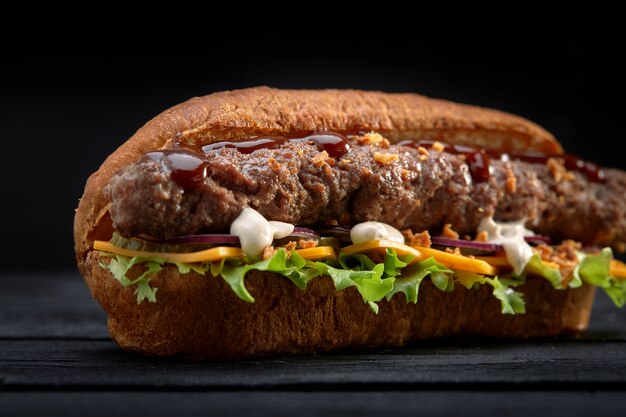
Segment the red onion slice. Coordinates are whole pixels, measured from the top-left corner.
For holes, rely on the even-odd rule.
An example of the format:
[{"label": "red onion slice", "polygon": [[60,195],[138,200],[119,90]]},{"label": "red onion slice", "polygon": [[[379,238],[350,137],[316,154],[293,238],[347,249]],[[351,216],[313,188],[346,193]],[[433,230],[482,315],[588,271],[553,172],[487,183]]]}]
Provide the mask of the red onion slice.
[{"label": "red onion slice", "polygon": [[[190,235],[158,240],[149,240],[156,243],[171,244],[230,244],[239,245],[240,243],[238,236],[227,234],[201,234],[199,235]],[[442,246],[456,247],[486,251],[492,252],[504,250],[501,245],[492,243],[449,238],[440,236],[431,237],[432,244]],[[334,227],[317,231],[308,228],[300,227],[295,227],[293,231],[288,237],[293,237],[313,239],[319,239],[321,235],[349,236],[350,231],[350,227]],[[539,235],[525,237],[526,241],[534,244],[549,243],[549,238]]]},{"label": "red onion slice", "polygon": [[[473,241],[467,240],[449,238],[440,236],[431,237],[432,244],[442,246],[456,247],[493,252],[498,251],[504,251],[502,245],[494,243]],[[549,243],[549,239],[547,237],[539,235],[528,236],[524,239],[529,243],[538,244],[545,243]]]},{"label": "red onion slice", "polygon": [[202,234],[200,235],[191,235],[159,240],[153,240],[151,242],[169,244],[236,244],[240,244],[239,237],[234,235],[226,234]]},{"label": "red onion slice", "polygon": [[302,227],[295,227],[293,231],[288,237],[295,237],[304,238],[315,239],[319,239],[320,237],[319,233],[311,229],[306,228]]},{"label": "red onion slice", "polygon": [[349,235],[352,228],[343,226],[336,226],[338,227],[334,227],[322,229],[317,232],[321,235]]},{"label": "red onion slice", "polygon": [[[239,245],[240,243],[239,237],[231,234],[201,234],[195,235],[181,236],[167,239],[151,240],[150,241],[155,243],[172,244],[230,244]],[[314,239],[319,239],[320,237],[318,233],[311,229],[299,227],[295,227],[293,232],[287,237],[294,237]]]},{"label": "red onion slice", "polygon": [[502,245],[498,244],[466,240],[450,238],[439,236],[431,237],[432,244],[442,246],[456,247],[463,248],[479,250],[491,252],[499,251],[503,250]]},{"label": "red onion slice", "polygon": [[550,242],[550,238],[546,236],[540,235],[534,235],[530,236],[526,236],[524,239],[529,243],[536,244],[549,244]]},{"label": "red onion slice", "polygon": [[321,235],[336,238],[343,242],[351,242],[350,233],[351,227],[336,226],[338,227],[334,227],[323,229],[318,231]]}]

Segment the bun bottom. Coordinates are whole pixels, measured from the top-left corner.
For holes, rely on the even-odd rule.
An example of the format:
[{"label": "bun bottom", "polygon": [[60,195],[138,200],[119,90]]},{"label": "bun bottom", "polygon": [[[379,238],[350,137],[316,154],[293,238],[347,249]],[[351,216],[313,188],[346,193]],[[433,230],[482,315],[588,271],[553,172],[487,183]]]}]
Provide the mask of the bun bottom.
[{"label": "bun bottom", "polygon": [[101,256],[96,252],[90,252],[80,268],[93,295],[107,313],[109,330],[112,337],[123,349],[154,356],[176,356],[194,360],[231,359],[282,354],[309,353],[360,347],[385,347],[401,346],[410,341],[455,336],[480,336],[517,339],[544,337],[581,332],[587,328],[596,288],[586,284],[577,289],[554,290],[546,279],[530,279],[517,290],[524,293],[527,313],[513,316],[500,314],[500,302],[491,295],[490,287],[468,290],[460,286],[450,293],[441,292],[427,279],[421,284],[418,304],[407,304],[403,294],[396,295],[390,302],[381,301],[378,316],[371,311],[354,287],[337,292],[329,278],[317,278],[312,281],[306,291],[300,290],[287,279],[277,274],[253,271],[246,276],[246,286],[257,301],[251,304],[238,299],[222,279],[193,273],[182,275],[173,267],[168,267],[152,278],[151,285],[158,288],[156,303],[144,302],[137,305],[133,289],[122,287],[109,272],[98,265]]}]

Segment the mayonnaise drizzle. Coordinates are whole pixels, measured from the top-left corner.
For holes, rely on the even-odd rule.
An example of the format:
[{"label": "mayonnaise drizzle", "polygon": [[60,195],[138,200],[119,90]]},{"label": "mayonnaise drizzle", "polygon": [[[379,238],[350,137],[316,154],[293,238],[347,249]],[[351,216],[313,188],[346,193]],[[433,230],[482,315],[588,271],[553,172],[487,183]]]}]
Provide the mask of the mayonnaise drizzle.
[{"label": "mayonnaise drizzle", "polygon": [[387,224],[379,222],[370,221],[357,224],[350,230],[350,238],[354,244],[363,243],[372,240],[387,240],[402,244],[405,243],[404,237],[400,231]]},{"label": "mayonnaise drizzle", "polygon": [[291,234],[294,229],[294,225],[282,222],[272,221],[268,221],[259,213],[254,209],[246,207],[242,211],[232,224],[230,230],[230,234],[238,236],[244,253],[250,256],[256,256],[261,254],[266,247],[272,244],[273,240],[283,238]]},{"label": "mayonnaise drizzle", "polygon": [[481,222],[478,228],[478,232],[486,232],[488,236],[487,242],[499,244],[503,246],[508,262],[512,265],[515,275],[520,275],[533,255],[532,247],[524,240],[524,236],[531,236],[534,234],[531,230],[524,228],[525,220],[507,223],[494,221],[492,217],[485,217]]}]

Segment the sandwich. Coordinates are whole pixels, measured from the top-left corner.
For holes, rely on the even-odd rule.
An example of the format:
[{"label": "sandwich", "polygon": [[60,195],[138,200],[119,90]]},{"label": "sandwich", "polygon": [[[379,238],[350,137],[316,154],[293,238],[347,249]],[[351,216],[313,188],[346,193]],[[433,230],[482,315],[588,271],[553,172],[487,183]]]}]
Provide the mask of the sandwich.
[{"label": "sandwich", "polygon": [[263,87],[217,93],[183,102],[151,120],[109,156],[88,180],[74,219],[76,262],[91,292],[107,314],[110,335],[123,349],[155,356],[174,356],[195,360],[232,359],[356,348],[391,347],[426,339],[459,336],[523,339],[582,332],[587,328],[597,286],[620,308],[626,301],[626,266],[612,255],[626,250],[626,173],[567,154],[552,134],[528,120],[506,113],[416,95],[346,90],[280,90]]}]

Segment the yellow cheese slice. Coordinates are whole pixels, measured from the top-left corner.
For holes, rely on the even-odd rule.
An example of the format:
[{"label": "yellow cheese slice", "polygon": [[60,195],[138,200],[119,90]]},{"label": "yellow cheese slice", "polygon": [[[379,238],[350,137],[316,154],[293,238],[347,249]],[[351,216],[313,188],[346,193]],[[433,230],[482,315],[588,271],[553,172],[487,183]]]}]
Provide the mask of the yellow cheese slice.
[{"label": "yellow cheese slice", "polygon": [[298,249],[294,251],[305,259],[310,260],[314,260],[327,259],[336,260],[337,256],[335,251],[333,247],[329,246],[319,246],[314,248]]},{"label": "yellow cheese slice", "polygon": [[[476,256],[475,259],[487,262],[489,264],[496,267],[501,267],[511,269],[511,265],[510,264],[505,256]],[[542,263],[546,266],[552,269],[559,269],[558,264],[542,260]]]},{"label": "yellow cheese slice", "polygon": [[498,269],[483,260],[478,259],[430,248],[420,247],[416,248],[423,254],[425,258],[432,257],[438,262],[453,270],[461,270],[474,272],[486,275],[496,275]]},{"label": "yellow cheese slice", "polygon": [[498,272],[496,268],[483,261],[430,248],[420,247],[413,247],[386,240],[372,240],[361,244],[357,244],[342,248],[341,252],[348,254],[367,252],[373,252],[384,255],[387,248],[394,249],[398,255],[403,255],[410,254],[415,256],[414,262],[421,261],[434,256],[436,261],[451,269],[456,269],[474,272],[489,275],[494,275]]},{"label": "yellow cheese slice", "polygon": [[362,243],[348,246],[341,249],[341,253],[350,254],[369,252],[377,253],[384,256],[387,248],[394,249],[399,256],[410,254],[416,257],[414,261],[424,260],[425,258],[420,251],[410,246],[387,240],[373,240]]},{"label": "yellow cheese slice", "polygon": [[140,251],[121,248],[114,245],[109,242],[103,241],[94,241],[94,249],[106,252],[132,257],[138,256],[143,257],[152,257],[163,258],[172,262],[195,263],[220,261],[224,258],[234,258],[241,257],[243,254],[240,248],[230,247],[217,247],[200,251],[187,253],[150,252]]},{"label": "yellow cheese slice", "polygon": [[619,260],[614,259],[611,261],[610,268],[610,275],[616,278],[622,279],[626,279],[626,263],[623,262]]},{"label": "yellow cheese slice", "polygon": [[[126,249],[118,247],[106,241],[94,241],[94,249],[107,252],[132,257],[153,257],[162,258],[172,262],[195,263],[220,261],[225,258],[238,258],[244,256],[240,248],[232,247],[217,247],[200,251],[187,253],[149,252]],[[313,248],[299,249],[295,251],[305,259],[310,260],[331,259],[336,260],[336,253],[333,247],[327,246],[318,246]]]}]

